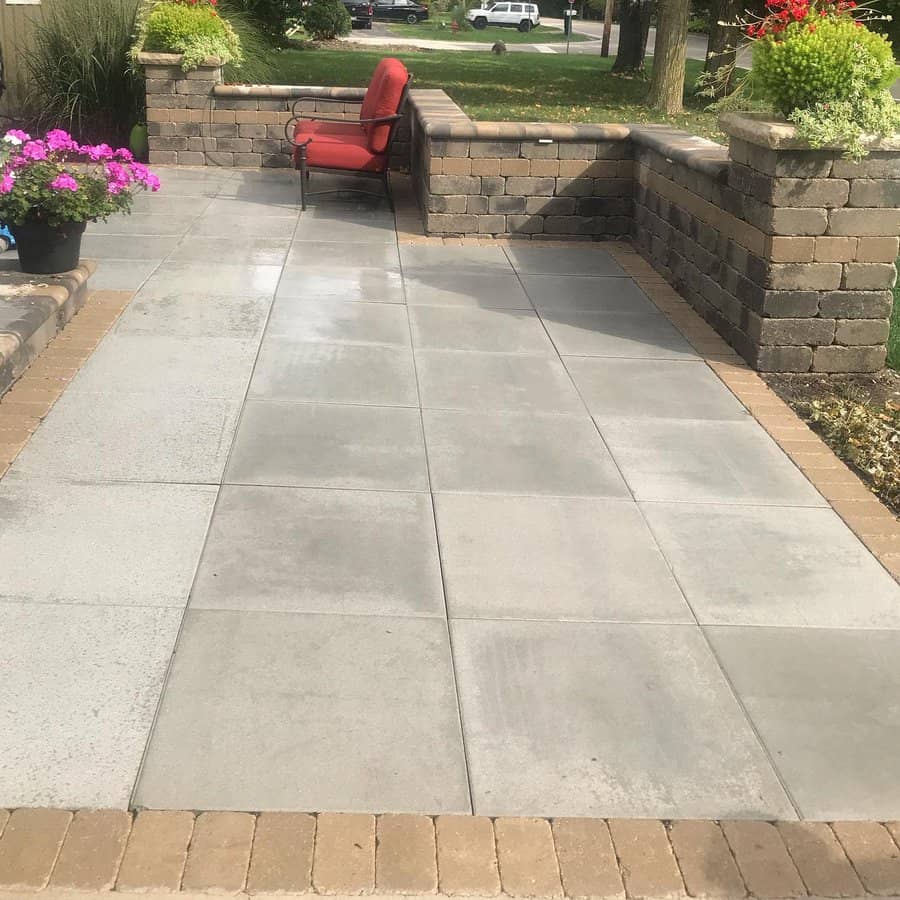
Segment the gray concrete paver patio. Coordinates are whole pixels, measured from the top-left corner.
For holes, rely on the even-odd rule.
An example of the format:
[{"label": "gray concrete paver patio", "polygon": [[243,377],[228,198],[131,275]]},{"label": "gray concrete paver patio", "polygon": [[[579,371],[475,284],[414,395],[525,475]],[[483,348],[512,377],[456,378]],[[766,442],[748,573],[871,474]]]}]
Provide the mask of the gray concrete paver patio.
[{"label": "gray concrete paver patio", "polygon": [[900,590],[799,472],[603,248],[397,246],[392,219],[382,203],[326,197],[299,218],[289,175],[226,170],[171,170],[160,195],[140,198],[137,214],[92,230],[87,245],[100,262],[98,283],[139,292],[0,484],[0,570],[18,574],[0,593],[0,627],[16,665],[0,710],[0,805],[136,805],[173,808],[473,812],[502,815],[898,818],[896,692],[900,678]]}]

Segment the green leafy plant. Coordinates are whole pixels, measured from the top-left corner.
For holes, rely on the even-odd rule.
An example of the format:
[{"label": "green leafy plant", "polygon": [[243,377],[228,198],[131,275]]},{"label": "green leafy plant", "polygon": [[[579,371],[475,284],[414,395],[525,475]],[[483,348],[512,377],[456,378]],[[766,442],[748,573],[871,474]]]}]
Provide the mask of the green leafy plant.
[{"label": "green leafy plant", "polygon": [[49,4],[43,16],[33,19],[31,40],[21,51],[28,78],[28,103],[36,129],[62,125],[82,140],[101,140],[124,143],[133,125],[144,118],[144,87],[142,75],[131,67],[129,57],[140,0],[80,0],[74,3]]},{"label": "green leafy plant", "polygon": [[449,8],[449,17],[451,22],[456,24],[458,30],[463,31],[473,30],[473,26],[466,17],[469,9],[469,6],[466,0],[460,0]]},{"label": "green leafy plant", "polygon": [[65,223],[104,219],[113,213],[130,211],[134,190],[159,190],[159,180],[144,166],[135,162],[127,149],[114,150],[107,144],[81,145],[62,129],[51,130],[43,140],[34,139],[23,131],[14,129],[7,132],[0,141],[0,220],[13,225],[41,223],[56,227]]},{"label": "green leafy plant", "polygon": [[304,29],[311,38],[318,41],[329,40],[349,33],[352,26],[352,20],[347,10],[339,0],[314,0],[302,11],[301,18]]},{"label": "green leafy plant", "polygon": [[186,71],[195,68],[208,58],[217,57],[225,64],[240,64],[244,59],[239,39],[232,26],[216,9],[217,0],[162,0],[152,5],[141,23],[137,46],[144,51],[176,53],[183,55],[182,68]]},{"label": "green leafy plant", "polygon": [[895,67],[891,45],[884,37],[869,30],[848,16],[819,16],[820,21],[793,22],[782,32],[765,36],[754,43],[753,58],[754,78],[759,89],[782,114],[789,116],[793,110],[812,108],[815,104],[847,99],[860,91],[871,94],[884,89],[893,81]]}]

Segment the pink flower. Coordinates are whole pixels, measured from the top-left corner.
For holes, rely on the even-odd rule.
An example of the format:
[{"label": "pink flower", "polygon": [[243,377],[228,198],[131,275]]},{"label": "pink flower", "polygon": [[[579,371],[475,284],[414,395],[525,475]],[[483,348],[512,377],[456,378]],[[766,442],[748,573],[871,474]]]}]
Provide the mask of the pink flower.
[{"label": "pink flower", "polygon": [[55,129],[48,132],[46,136],[46,144],[50,151],[65,151],[78,150],[79,146],[66,131],[59,129]]},{"label": "pink flower", "polygon": [[12,129],[7,131],[3,139],[6,142],[16,145],[20,145],[31,140],[30,135],[23,131],[18,129]]},{"label": "pink flower", "polygon": [[123,160],[127,162],[132,162],[134,158],[132,154],[128,149],[124,148],[120,148],[115,151],[115,158]]},{"label": "pink flower", "polygon": [[43,141],[35,140],[30,140],[24,144],[21,150],[21,157],[28,161],[43,161],[47,160],[47,148]]},{"label": "pink flower", "polygon": [[8,194],[12,191],[14,184],[14,179],[11,175],[7,174],[0,179],[0,194]]},{"label": "pink flower", "polygon": [[139,163],[132,163],[131,170],[134,180],[154,192],[158,191],[161,185],[159,178],[155,175],[145,166]]},{"label": "pink flower", "polygon": [[114,151],[107,144],[103,143],[95,146],[87,145],[80,147],[80,152],[88,156],[91,160],[95,161],[112,159],[114,155]]},{"label": "pink flower", "polygon": [[67,173],[63,172],[56,177],[49,185],[50,189],[56,191],[66,190],[76,192],[79,187],[78,183],[72,176]]}]

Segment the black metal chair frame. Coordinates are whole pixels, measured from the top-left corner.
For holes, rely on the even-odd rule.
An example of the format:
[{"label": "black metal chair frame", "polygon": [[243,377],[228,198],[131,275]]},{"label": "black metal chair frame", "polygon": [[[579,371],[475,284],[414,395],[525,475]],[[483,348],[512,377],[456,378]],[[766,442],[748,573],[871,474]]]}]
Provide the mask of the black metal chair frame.
[{"label": "black metal chair frame", "polygon": [[[296,99],[292,106],[292,116],[285,125],[285,137],[298,151],[294,167],[300,171],[300,194],[301,210],[307,210],[306,197],[322,194],[348,192],[372,196],[377,196],[374,192],[351,188],[344,188],[322,191],[311,192],[306,189],[311,170],[351,174],[380,179],[392,213],[394,208],[390,179],[390,155],[398,124],[403,117],[409,94],[410,76],[401,95],[397,113],[389,116],[363,119],[347,119],[339,117],[304,114],[297,110],[297,105],[306,100],[313,100],[317,102],[362,104],[362,100],[348,100],[310,95],[304,95]],[[346,124],[377,124],[391,123],[385,152],[386,166],[383,172],[374,172],[319,166],[310,166],[307,161],[307,145],[314,140],[314,135],[299,143],[294,139],[293,130],[294,125],[302,120],[332,122]]]}]

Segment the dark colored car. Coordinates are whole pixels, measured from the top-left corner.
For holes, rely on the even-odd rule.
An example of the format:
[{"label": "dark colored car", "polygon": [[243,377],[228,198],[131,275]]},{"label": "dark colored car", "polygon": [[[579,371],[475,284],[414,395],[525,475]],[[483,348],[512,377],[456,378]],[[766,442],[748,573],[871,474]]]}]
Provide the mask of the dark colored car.
[{"label": "dark colored car", "polygon": [[373,20],[374,10],[373,6],[371,2],[356,2],[356,0],[343,0],[343,4],[350,15],[352,22],[352,27],[359,28],[371,29]]},{"label": "dark colored car", "polygon": [[396,21],[416,24],[429,18],[429,12],[427,7],[412,0],[374,0],[374,16],[377,21]]}]

